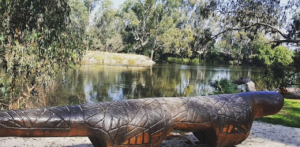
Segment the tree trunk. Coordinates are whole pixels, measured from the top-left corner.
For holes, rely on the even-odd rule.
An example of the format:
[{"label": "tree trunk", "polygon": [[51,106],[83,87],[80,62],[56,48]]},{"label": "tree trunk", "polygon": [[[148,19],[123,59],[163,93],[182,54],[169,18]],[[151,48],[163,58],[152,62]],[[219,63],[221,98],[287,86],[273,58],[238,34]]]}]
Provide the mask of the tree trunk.
[{"label": "tree trunk", "polygon": [[153,60],[154,50],[153,48],[151,51],[151,54],[150,59]]}]

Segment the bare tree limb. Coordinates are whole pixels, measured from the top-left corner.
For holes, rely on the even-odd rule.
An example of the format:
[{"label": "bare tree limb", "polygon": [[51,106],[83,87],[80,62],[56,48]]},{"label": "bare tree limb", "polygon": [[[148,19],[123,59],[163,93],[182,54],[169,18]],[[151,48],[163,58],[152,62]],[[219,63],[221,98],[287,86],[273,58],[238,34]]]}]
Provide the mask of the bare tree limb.
[{"label": "bare tree limb", "polygon": [[[220,32],[210,38],[215,39],[220,35],[230,31],[236,31],[249,28],[255,26],[264,26],[268,27],[272,29],[276,32],[280,34],[283,38],[286,38],[286,42],[288,41],[293,43],[297,43],[300,42],[300,40],[293,40],[291,39],[285,34],[277,28],[269,24],[263,23],[255,23],[244,27],[232,28],[225,29],[224,31]],[[284,40],[281,41],[284,42]],[[275,42],[277,42],[276,40]]]},{"label": "bare tree limb", "polygon": [[276,40],[270,42],[272,43],[300,43],[300,40],[286,39],[284,40]]},{"label": "bare tree limb", "polygon": [[133,30],[133,27],[131,32],[134,36],[135,41],[136,40],[140,40],[140,36],[139,38],[137,31],[136,33],[136,30]]}]

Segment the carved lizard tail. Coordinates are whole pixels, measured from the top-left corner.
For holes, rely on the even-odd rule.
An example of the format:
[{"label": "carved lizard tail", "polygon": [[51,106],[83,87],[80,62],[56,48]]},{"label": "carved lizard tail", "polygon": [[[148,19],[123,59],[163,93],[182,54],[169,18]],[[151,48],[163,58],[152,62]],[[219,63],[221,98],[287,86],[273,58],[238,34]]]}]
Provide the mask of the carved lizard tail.
[{"label": "carved lizard tail", "polygon": [[47,137],[66,136],[64,137],[73,136],[88,136],[89,133],[84,125],[83,118],[83,112],[80,105],[75,106],[54,107],[46,108],[32,109],[22,110],[18,110],[0,111],[0,136],[5,136],[36,137]]}]

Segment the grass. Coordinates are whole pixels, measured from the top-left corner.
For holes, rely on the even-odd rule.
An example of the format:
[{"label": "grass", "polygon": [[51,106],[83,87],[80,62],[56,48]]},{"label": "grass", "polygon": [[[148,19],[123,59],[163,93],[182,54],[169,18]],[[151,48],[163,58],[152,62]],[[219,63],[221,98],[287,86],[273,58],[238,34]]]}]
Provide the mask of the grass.
[{"label": "grass", "polygon": [[266,122],[268,123],[277,124],[285,126],[294,127],[300,128],[300,100],[297,100],[285,99],[284,105],[281,111],[278,113],[274,115],[268,116],[261,118],[255,119],[258,121]]},{"label": "grass", "polygon": [[199,59],[197,58],[192,59],[188,58],[182,58],[184,59],[180,58],[172,57],[168,57],[167,61],[171,63],[175,63],[188,64],[199,64]]}]

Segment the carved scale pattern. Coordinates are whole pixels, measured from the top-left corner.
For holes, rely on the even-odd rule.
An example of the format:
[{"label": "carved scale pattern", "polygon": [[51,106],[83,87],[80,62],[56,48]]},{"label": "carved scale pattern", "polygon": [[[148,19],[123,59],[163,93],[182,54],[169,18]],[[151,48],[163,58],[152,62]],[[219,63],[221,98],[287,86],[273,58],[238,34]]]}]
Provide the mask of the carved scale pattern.
[{"label": "carved scale pattern", "polygon": [[219,128],[221,133],[227,134],[244,133],[249,131],[251,127],[252,123],[251,118],[251,110],[249,105],[243,98],[238,95],[234,94],[235,95],[224,95],[214,96],[209,99],[214,105],[214,107],[217,111],[218,115]]},{"label": "carved scale pattern", "polygon": [[[106,133],[115,144],[122,144],[126,145],[131,144],[146,144],[160,140],[161,135],[158,135],[163,131],[165,131],[165,127],[172,123],[165,117],[166,113],[163,108],[161,104],[159,99],[144,99],[140,100],[117,101],[106,103],[100,103],[89,105],[91,104],[82,105],[84,112],[84,118],[87,125],[92,128],[96,128]],[[121,132],[126,132],[126,134],[118,134]]]},{"label": "carved scale pattern", "polygon": [[245,133],[251,128],[251,110],[249,104],[246,103],[243,98],[238,95],[216,95],[218,96],[182,98],[172,98],[172,102],[167,98],[152,98],[133,100],[117,101],[102,103],[86,104],[75,106],[54,107],[37,109],[4,111],[0,112],[0,123],[3,127],[10,128],[35,128],[39,129],[43,128],[52,129],[71,129],[75,120],[73,116],[82,117],[83,123],[89,128],[100,131],[100,136],[106,136],[105,139],[109,139],[115,145],[143,145],[161,141],[172,128],[176,124],[209,124],[217,121],[220,132],[226,134]]},{"label": "carved scale pattern", "polygon": [[66,106],[62,107],[58,107],[44,108],[35,109],[19,110],[1,111],[0,114],[0,124],[5,127],[10,128],[29,128],[34,129],[34,128],[38,129],[49,128],[70,128],[70,116],[71,114],[69,108]]}]

